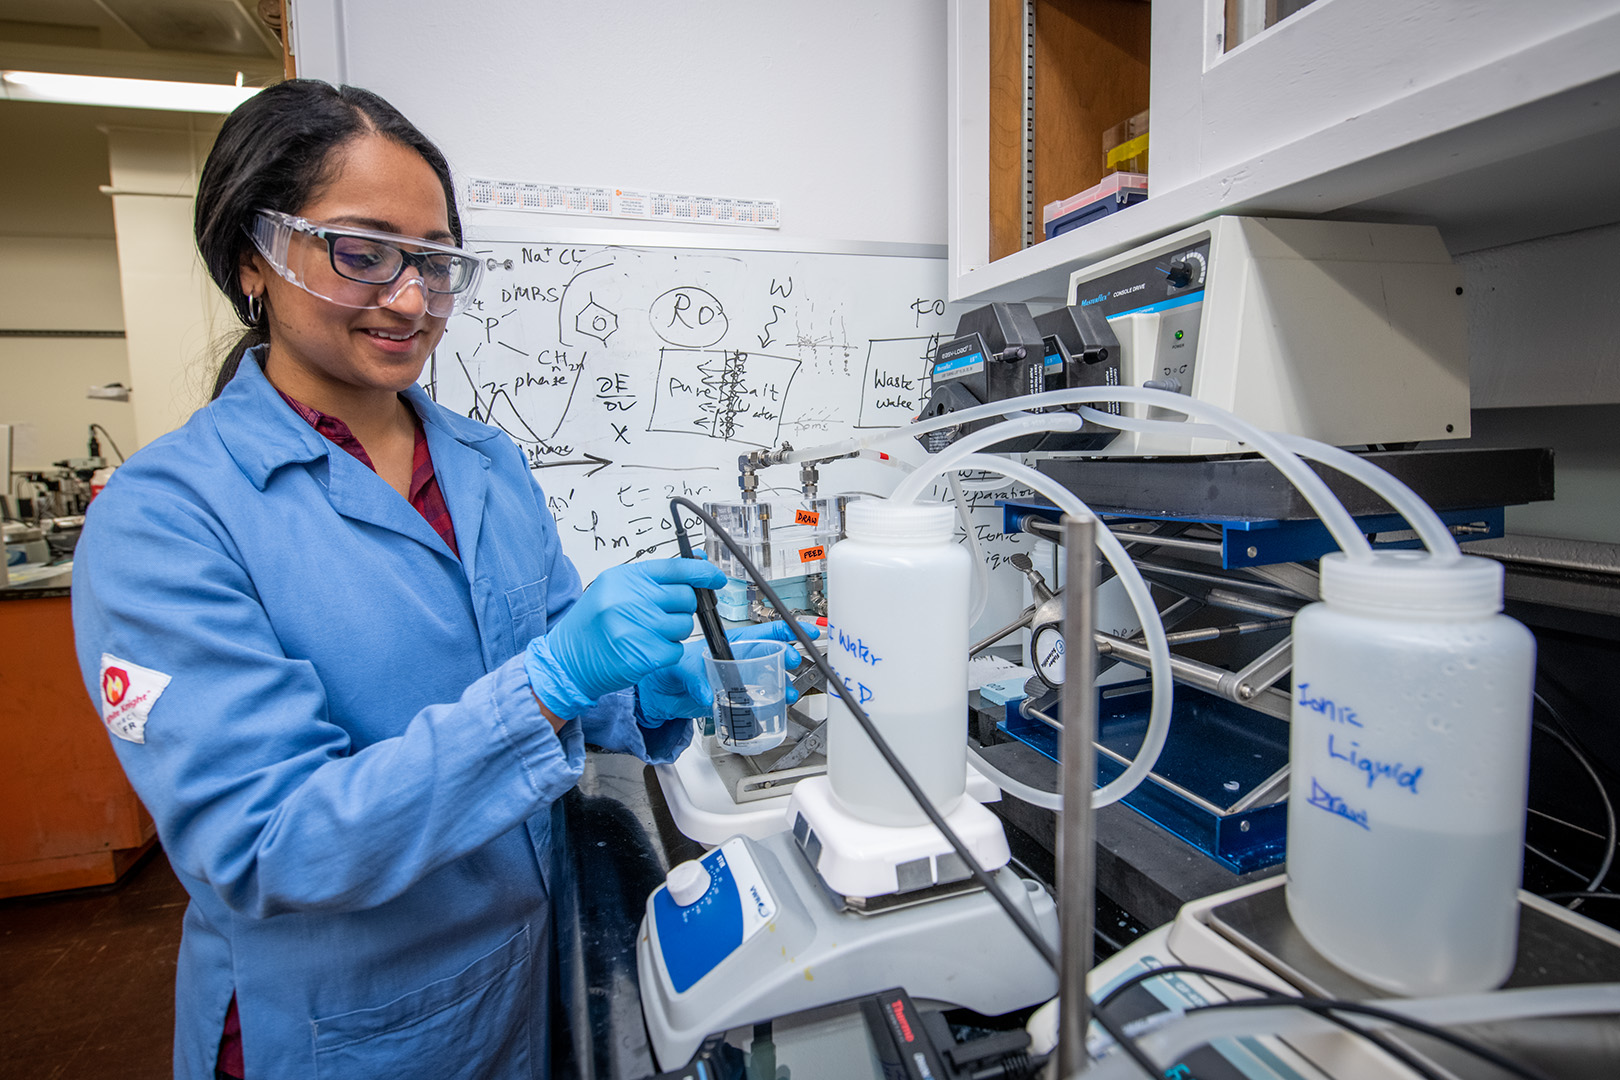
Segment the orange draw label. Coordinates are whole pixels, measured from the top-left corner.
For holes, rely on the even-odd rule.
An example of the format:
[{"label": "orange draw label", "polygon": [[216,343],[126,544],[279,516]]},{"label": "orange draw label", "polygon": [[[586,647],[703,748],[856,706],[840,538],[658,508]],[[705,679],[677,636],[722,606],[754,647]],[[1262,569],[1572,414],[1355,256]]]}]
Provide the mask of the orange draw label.
[{"label": "orange draw label", "polygon": [[801,563],[805,563],[822,559],[825,557],[825,550],[824,546],[819,545],[811,547],[805,548],[799,550],[799,555]]},{"label": "orange draw label", "polygon": [[819,513],[814,511],[801,510],[795,510],[794,525],[809,525],[814,526],[819,524]]}]

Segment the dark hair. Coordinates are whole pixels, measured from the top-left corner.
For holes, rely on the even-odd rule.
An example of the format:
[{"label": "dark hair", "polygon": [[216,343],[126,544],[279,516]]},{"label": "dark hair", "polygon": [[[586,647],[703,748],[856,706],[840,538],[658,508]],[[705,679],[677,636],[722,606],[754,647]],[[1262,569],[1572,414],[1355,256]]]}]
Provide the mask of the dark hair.
[{"label": "dark hair", "polygon": [[449,165],[438,147],[383,98],[367,90],[309,79],[292,79],[270,86],[246,101],[227,117],[203,168],[195,205],[194,228],[197,247],[211,276],[248,330],[229,352],[215,380],[212,396],[217,398],[232,377],[246,351],[269,340],[265,314],[250,320],[247,299],[240,285],[240,268],[255,214],[262,208],[297,214],[331,178],[333,151],[356,137],[377,133],[419,153],[438,177],[444,189],[450,229],[459,245],[463,239]]}]

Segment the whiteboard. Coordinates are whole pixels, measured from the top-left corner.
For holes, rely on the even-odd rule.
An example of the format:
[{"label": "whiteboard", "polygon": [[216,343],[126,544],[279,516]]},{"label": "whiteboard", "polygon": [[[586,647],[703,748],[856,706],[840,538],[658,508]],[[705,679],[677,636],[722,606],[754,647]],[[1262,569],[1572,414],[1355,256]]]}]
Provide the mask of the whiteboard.
[{"label": "whiteboard", "polygon": [[[472,237],[466,245],[487,260],[479,298],[466,313],[453,317],[424,374],[424,387],[442,406],[504,429],[526,454],[558,523],[565,549],[587,580],[611,564],[675,551],[668,501],[676,493],[700,502],[737,500],[737,456],[788,441],[797,447],[830,443],[861,429],[893,428],[912,420],[926,394],[929,357],[939,334],[953,331],[958,314],[945,303],[945,261],[941,256],[840,251],[746,250],[579,242],[581,231],[522,238]],[[847,460],[822,469],[822,494],[861,490],[886,494],[899,480],[899,471],[874,463]],[[791,499],[798,490],[798,468],[780,465],[761,475],[761,497]],[[884,448],[913,462],[923,457],[913,440]]]},{"label": "whiteboard", "polygon": [[[668,500],[680,494],[698,503],[738,500],[738,455],[788,442],[800,450],[903,425],[914,419],[927,395],[930,355],[940,335],[953,333],[961,308],[947,304],[945,251],[876,244],[820,251],[699,246],[706,238],[684,238],[685,246],[656,245],[660,233],[637,237],[637,244],[603,244],[600,231],[551,229],[524,236],[473,234],[466,245],[486,260],[485,278],[473,307],[453,319],[423,374],[423,387],[443,406],[505,430],[525,453],[556,520],[563,546],[587,582],[612,564],[678,553]],[[973,491],[975,535],[992,573],[992,600],[979,626],[1003,625],[1019,610],[1022,575],[1003,565],[1029,538],[1002,536],[995,492]],[[822,465],[818,494],[890,493],[904,475],[896,466],[858,458]],[[760,474],[759,498],[779,504],[799,503],[798,466],[776,466]],[[880,447],[904,465],[927,458],[915,440],[902,437]],[[947,489],[938,483],[926,498],[944,498]]]}]

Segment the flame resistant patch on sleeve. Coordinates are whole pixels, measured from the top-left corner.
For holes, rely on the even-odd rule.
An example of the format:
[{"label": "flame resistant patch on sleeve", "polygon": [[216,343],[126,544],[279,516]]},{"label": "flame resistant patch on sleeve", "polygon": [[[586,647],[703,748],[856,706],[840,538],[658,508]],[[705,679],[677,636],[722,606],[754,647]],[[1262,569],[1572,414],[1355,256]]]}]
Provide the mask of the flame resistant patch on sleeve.
[{"label": "flame resistant patch on sleeve", "polygon": [[150,710],[172,680],[169,675],[131,663],[108,654],[102,654],[100,673],[100,702],[103,721],[114,736],[139,745],[145,742],[144,731]]}]

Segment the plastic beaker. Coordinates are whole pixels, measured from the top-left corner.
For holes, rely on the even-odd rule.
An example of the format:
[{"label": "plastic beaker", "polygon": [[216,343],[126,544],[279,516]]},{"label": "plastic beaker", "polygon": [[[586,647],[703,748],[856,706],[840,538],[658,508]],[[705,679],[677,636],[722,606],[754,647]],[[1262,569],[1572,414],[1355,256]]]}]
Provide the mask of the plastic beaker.
[{"label": "plastic beaker", "polygon": [[713,713],[717,743],[725,750],[745,755],[755,755],[774,748],[783,742],[786,732],[786,690],[785,663],[786,643],[767,641],[737,641],[732,646],[737,658],[725,662],[705,653],[705,669],[714,696]]}]

